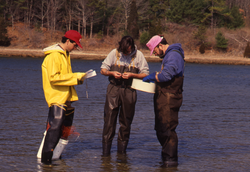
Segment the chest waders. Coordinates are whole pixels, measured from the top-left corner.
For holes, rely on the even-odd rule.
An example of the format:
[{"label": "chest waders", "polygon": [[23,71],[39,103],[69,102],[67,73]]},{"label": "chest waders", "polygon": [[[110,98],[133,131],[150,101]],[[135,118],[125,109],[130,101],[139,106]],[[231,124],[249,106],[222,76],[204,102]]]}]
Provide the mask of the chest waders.
[{"label": "chest waders", "polygon": [[178,113],[180,108],[182,104],[183,96],[182,98],[183,87],[183,83],[184,77],[182,72],[179,76],[176,76],[171,80],[167,82],[156,82],[156,91],[154,95],[154,100],[155,122],[155,128],[157,137],[162,147],[161,155],[163,162],[166,166],[178,166],[178,158],[177,154],[178,148],[178,138],[175,130],[178,124]]},{"label": "chest waders", "polygon": [[[126,153],[126,149],[128,144],[130,134],[131,126],[135,111],[135,106],[137,98],[137,94],[135,90],[131,88],[132,78],[128,79],[115,79],[112,75],[109,78],[110,83],[107,88],[106,99],[104,110],[104,124],[102,138],[103,152],[103,156],[109,156],[113,139],[115,134],[117,119],[119,112],[119,122],[120,126],[118,134],[117,149],[118,153],[122,153],[122,154]],[[134,60],[136,53],[131,61],[129,67],[121,65],[120,66],[120,62],[118,52],[117,53],[116,58],[116,63],[110,67],[110,71],[116,71],[122,73],[128,72],[133,73],[138,73],[139,69],[135,68]],[[133,66],[130,65],[133,64]]]},{"label": "chest waders", "polygon": [[[68,139],[73,121],[74,113],[74,108],[67,108],[66,106],[60,105],[53,105],[49,108],[49,112],[47,122],[47,131],[45,137],[45,138],[43,146],[41,143],[42,149],[41,158],[41,162],[45,164],[51,164],[52,159],[57,159],[60,157],[64,147],[61,143],[68,143]],[[63,142],[59,142],[60,139],[60,141],[65,141]]]}]

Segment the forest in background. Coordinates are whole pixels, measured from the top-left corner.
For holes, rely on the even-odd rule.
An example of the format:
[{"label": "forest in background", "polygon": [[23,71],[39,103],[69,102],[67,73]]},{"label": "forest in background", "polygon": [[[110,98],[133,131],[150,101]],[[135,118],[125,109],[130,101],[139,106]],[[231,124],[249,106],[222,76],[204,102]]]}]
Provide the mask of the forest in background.
[{"label": "forest in background", "polygon": [[42,0],[38,1],[32,0],[0,0],[0,33],[2,34],[0,38],[0,46],[7,46],[23,48],[43,48],[56,42],[59,42],[64,32],[70,29],[76,30],[82,34],[83,38],[81,42],[83,46],[83,50],[93,50],[100,51],[109,50],[117,46],[118,41],[125,35],[131,35],[136,41],[137,46],[141,49],[145,48],[145,44],[153,35],[160,34],[165,36],[170,44],[178,42],[181,43],[185,51],[190,53],[200,51],[201,53],[210,52],[218,52],[229,53],[233,55],[243,55],[248,42],[250,38],[250,0],[119,0],[115,1],[111,0]]}]

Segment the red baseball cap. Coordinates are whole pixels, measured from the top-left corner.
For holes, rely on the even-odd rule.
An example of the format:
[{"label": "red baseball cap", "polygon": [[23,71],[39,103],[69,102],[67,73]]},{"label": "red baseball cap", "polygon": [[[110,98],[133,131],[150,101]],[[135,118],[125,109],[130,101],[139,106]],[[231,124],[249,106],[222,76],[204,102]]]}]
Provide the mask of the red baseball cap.
[{"label": "red baseball cap", "polygon": [[82,47],[80,43],[82,37],[80,33],[75,30],[70,30],[66,32],[64,36],[65,37],[75,42],[76,42],[77,46],[78,45],[81,49]]}]

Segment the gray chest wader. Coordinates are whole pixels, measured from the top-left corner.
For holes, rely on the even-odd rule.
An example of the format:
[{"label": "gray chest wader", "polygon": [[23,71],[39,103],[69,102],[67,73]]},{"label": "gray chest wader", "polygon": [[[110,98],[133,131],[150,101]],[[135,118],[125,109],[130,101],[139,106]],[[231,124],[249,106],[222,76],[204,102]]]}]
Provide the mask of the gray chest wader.
[{"label": "gray chest wader", "polygon": [[[103,150],[103,156],[109,156],[113,138],[114,138],[116,127],[118,112],[119,114],[119,122],[120,126],[118,136],[117,148],[118,153],[122,153],[122,154],[126,153],[126,150],[129,139],[131,126],[132,121],[134,116],[136,100],[137,100],[137,95],[136,90],[132,89],[131,90],[132,78],[128,79],[116,79],[113,77],[109,77],[110,84],[108,86],[106,96],[106,100],[104,110],[104,125],[102,138]],[[127,67],[119,65],[112,65],[110,71],[117,71],[121,73],[129,72],[133,73],[137,73],[140,71],[132,65]],[[117,60],[118,64],[120,62]],[[133,64],[133,58],[132,61]]]},{"label": "gray chest wader", "polygon": [[183,101],[182,94],[183,82],[184,76],[179,76],[181,77],[174,77],[171,81],[167,82],[162,82],[156,83],[156,91],[154,95],[154,100],[155,122],[155,128],[157,136],[158,139],[162,147],[162,159],[164,162],[169,161],[178,161],[177,151],[178,145],[178,139],[175,130],[178,124],[178,113],[180,108],[182,104],[182,99]]},{"label": "gray chest wader", "polygon": [[49,112],[47,122],[47,130],[46,134],[42,151],[41,160],[42,163],[47,164],[51,164],[51,162],[53,158],[53,152],[58,145],[60,138],[66,140],[67,140],[68,137],[70,133],[71,127],[73,122],[74,112],[74,108],[66,108],[65,106],[57,105],[53,105],[49,108]]}]

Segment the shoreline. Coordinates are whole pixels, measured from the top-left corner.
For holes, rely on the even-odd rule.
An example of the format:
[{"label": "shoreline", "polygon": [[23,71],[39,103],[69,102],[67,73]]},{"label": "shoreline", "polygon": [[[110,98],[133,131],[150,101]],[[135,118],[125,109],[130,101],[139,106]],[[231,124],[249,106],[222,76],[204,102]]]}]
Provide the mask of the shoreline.
[{"label": "shoreline", "polygon": [[[214,54],[210,53],[200,54],[187,54],[189,53],[185,54],[185,62],[188,63],[212,64],[216,64],[237,65],[250,65],[250,58],[246,58],[237,56],[230,56],[226,54]],[[43,49],[32,49],[12,48],[0,47],[0,56],[11,57],[25,57],[40,58],[44,58],[44,54],[42,50]],[[104,51],[100,51],[103,53],[98,53],[96,52],[101,52],[96,50],[91,51],[87,51],[83,50],[84,51],[74,51],[70,53],[70,55],[72,59],[93,60],[104,60],[108,54],[110,50]],[[161,58],[153,56],[149,56],[150,52],[149,50],[142,50],[143,53],[145,57],[148,62],[161,62]]]}]

